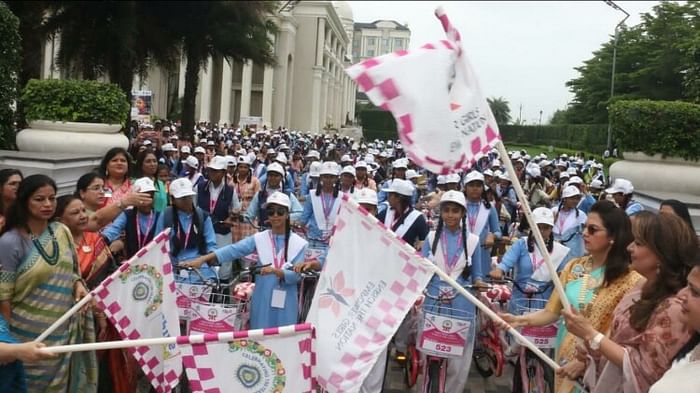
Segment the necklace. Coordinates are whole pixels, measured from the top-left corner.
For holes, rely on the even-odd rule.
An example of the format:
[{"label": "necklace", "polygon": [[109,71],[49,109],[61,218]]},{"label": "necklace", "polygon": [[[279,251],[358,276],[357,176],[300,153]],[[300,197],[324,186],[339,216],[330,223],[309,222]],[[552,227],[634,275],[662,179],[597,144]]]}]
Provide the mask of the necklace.
[{"label": "necklace", "polygon": [[[592,274],[592,258],[589,257],[585,264],[584,269],[584,273],[582,277],[582,282],[578,297],[578,308],[582,315],[589,317],[591,311],[592,305],[595,301],[597,297],[597,285],[593,288],[589,288],[589,286]],[[589,289],[593,289],[593,294],[590,301],[585,305],[585,299]]]},{"label": "necklace", "polygon": [[53,230],[49,225],[48,230],[51,238],[52,244],[52,254],[48,255],[39,240],[39,238],[30,232],[30,237],[32,241],[34,246],[44,260],[50,265],[54,266],[58,262],[59,252],[59,246],[54,234]]}]

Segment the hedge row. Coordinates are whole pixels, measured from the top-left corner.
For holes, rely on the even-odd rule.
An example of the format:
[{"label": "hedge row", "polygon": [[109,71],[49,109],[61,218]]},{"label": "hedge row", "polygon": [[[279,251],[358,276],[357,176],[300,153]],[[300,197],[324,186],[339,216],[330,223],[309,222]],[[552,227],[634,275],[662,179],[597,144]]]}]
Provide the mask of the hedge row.
[{"label": "hedge row", "polygon": [[[602,155],[606,147],[607,125],[557,125],[533,126],[500,125],[500,131],[506,143],[552,146],[579,151],[587,151]],[[362,122],[364,138],[369,141],[376,139],[385,140],[398,138],[395,121],[391,113],[380,110],[365,110],[360,113],[360,118]]]},{"label": "hedge row", "polygon": [[700,159],[700,105],[677,101],[625,100],[621,100],[612,104],[610,110],[610,118],[616,137],[623,151],[640,151],[650,155],[659,154],[694,160]]},{"label": "hedge row", "polygon": [[0,145],[6,148],[13,144],[14,138],[13,122],[14,114],[14,104],[17,98],[17,92],[18,76],[20,67],[21,59],[20,49],[21,45],[21,40],[19,32],[19,20],[9,9],[6,4],[0,1],[0,46]]}]

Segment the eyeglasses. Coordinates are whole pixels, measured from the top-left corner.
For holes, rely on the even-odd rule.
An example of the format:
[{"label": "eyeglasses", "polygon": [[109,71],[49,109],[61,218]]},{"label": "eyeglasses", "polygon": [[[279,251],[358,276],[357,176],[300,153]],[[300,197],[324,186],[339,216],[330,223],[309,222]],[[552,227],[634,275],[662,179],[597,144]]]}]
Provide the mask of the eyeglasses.
[{"label": "eyeglasses", "polygon": [[583,228],[583,230],[587,232],[590,235],[596,235],[594,234],[598,232],[606,229],[602,228],[592,225],[584,225]]},{"label": "eyeglasses", "polygon": [[101,185],[96,185],[94,186],[88,187],[87,190],[98,192],[106,192],[106,189]]},{"label": "eyeglasses", "polygon": [[278,208],[270,208],[266,209],[266,212],[268,216],[272,216],[276,215],[278,216],[282,216],[286,215],[288,209],[281,207]]}]

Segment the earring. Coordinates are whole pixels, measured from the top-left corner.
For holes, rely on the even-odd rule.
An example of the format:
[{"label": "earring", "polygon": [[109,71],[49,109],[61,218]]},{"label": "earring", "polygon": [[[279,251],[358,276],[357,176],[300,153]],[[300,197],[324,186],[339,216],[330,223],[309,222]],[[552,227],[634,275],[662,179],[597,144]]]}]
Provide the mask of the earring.
[{"label": "earring", "polygon": [[611,240],[610,243],[611,245],[614,244],[614,240]]}]

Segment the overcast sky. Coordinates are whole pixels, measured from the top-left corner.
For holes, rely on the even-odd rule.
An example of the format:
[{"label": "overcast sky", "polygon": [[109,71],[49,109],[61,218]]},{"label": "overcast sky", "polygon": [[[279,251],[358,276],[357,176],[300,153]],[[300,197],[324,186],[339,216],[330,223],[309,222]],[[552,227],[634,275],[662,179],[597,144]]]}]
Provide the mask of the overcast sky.
[{"label": "overcast sky", "polygon": [[[542,123],[546,123],[554,111],[565,107],[573,97],[564,83],[578,75],[573,68],[579,66],[613,34],[615,25],[624,18],[624,14],[612,8],[602,1],[480,2],[476,1],[442,2],[421,1],[417,2],[349,1],[356,22],[370,22],[380,19],[392,19],[407,24],[411,31],[411,50],[425,43],[441,40],[445,37],[440,24],[433,13],[437,5],[442,5],[454,25],[459,29],[466,52],[479,77],[482,89],[487,96],[504,97],[510,104],[512,119],[517,120],[520,105],[522,104],[522,118],[529,124],[538,124],[540,110],[543,110]],[[641,22],[640,13],[650,12],[656,1],[615,1],[631,15],[626,23],[629,27]]]}]

